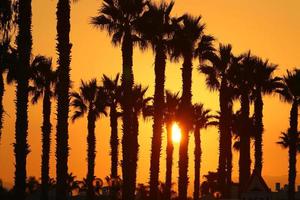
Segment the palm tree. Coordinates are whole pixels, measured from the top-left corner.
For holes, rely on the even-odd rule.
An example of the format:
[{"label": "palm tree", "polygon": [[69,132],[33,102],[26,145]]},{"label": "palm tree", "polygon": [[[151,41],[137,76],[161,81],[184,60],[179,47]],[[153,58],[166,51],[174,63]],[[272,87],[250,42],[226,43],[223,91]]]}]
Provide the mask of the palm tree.
[{"label": "palm tree", "polygon": [[36,56],[31,65],[31,75],[30,77],[32,81],[32,86],[29,87],[29,90],[32,96],[33,96],[31,102],[34,104],[36,104],[40,98],[43,98],[43,121],[42,128],[42,153],[41,174],[41,199],[48,200],[49,182],[49,162],[50,156],[51,126],[50,115],[51,117],[51,99],[54,95],[53,86],[56,82],[56,73],[52,69],[52,62],[51,58],[47,58],[43,56]]},{"label": "palm tree", "polygon": [[289,175],[288,198],[294,200],[295,198],[295,189],[296,169],[296,165],[297,143],[299,139],[298,126],[298,108],[300,100],[300,69],[295,69],[292,71],[287,71],[287,74],[283,78],[282,82],[284,86],[276,91],[280,94],[281,100],[293,104],[290,113],[290,121],[289,119],[290,126],[287,134],[283,135],[282,139],[288,139],[289,157]]},{"label": "palm tree", "polygon": [[[120,101],[121,93],[121,88],[119,84],[119,74],[117,74],[115,78],[111,79],[105,75],[103,75],[102,80],[104,92],[106,93],[108,106],[110,107],[110,118],[111,134],[110,138],[111,154],[111,178],[113,179],[117,179],[119,178],[118,173],[118,147],[119,143],[118,134],[118,118],[122,115],[118,111],[117,109]],[[112,190],[111,193],[112,199],[116,199],[117,197],[117,191]],[[112,184],[112,189],[114,189],[114,187]]]},{"label": "palm tree", "polygon": [[239,98],[241,106],[241,117],[243,128],[243,132],[239,135],[240,143],[240,147],[239,170],[239,182],[240,192],[245,185],[248,181],[250,177],[251,158],[250,157],[250,138],[252,130],[251,126],[253,122],[249,116],[250,111],[250,95],[253,91],[254,87],[254,69],[256,65],[256,58],[249,52],[246,54],[242,55],[242,59],[238,62],[235,62],[230,69],[231,83],[234,88],[235,92],[236,98]]},{"label": "palm tree", "polygon": [[218,180],[219,184],[223,187],[222,190],[223,196],[229,198],[230,192],[231,177],[232,167],[231,136],[231,124],[232,102],[232,98],[229,77],[228,73],[231,66],[235,59],[232,53],[232,47],[230,44],[226,45],[220,44],[217,53],[210,55],[209,62],[205,62],[201,64],[198,70],[202,73],[206,75],[206,85],[210,90],[219,92],[219,104],[220,108],[219,129],[220,136],[219,143],[219,151]]},{"label": "palm tree", "polygon": [[97,80],[95,79],[90,80],[92,81],[86,82],[81,81],[81,86],[80,84],[79,92],[74,92],[71,94],[72,98],[71,106],[74,107],[75,111],[72,117],[73,122],[79,118],[84,116],[87,113],[88,128],[87,143],[88,148],[87,149],[88,171],[87,174],[87,188],[88,186],[87,195],[87,199],[94,199],[94,190],[93,186],[94,174],[95,160],[96,152],[95,147],[96,149],[95,125],[96,121],[100,116],[100,114],[106,114],[105,107],[106,109],[106,98],[104,94],[103,88],[99,88],[97,85]]},{"label": "palm tree", "polygon": [[[138,141],[139,127],[139,123],[138,118],[142,113],[145,109],[147,109],[149,102],[153,99],[149,97],[147,98],[146,99],[145,95],[147,91],[148,87],[142,87],[142,85],[134,85],[132,93],[133,109],[133,134],[131,137],[131,141],[130,145],[132,145],[134,149],[137,149],[130,156],[130,158],[134,164],[132,169],[131,167],[131,175],[134,187],[135,187],[136,183],[136,176],[138,156],[138,150],[139,146]],[[124,98],[125,96],[121,97]],[[124,99],[121,100],[124,101]]]},{"label": "palm tree", "polygon": [[67,200],[67,194],[68,161],[69,150],[68,141],[69,134],[68,131],[68,122],[69,110],[70,96],[69,92],[70,86],[70,71],[71,51],[72,45],[70,42],[70,14],[71,0],[58,0],[57,5],[56,18],[57,16],[57,43],[56,48],[58,56],[58,66],[57,70],[58,76],[58,81],[56,86],[57,96],[57,114],[56,137],[56,175],[57,179],[56,192],[56,200]]},{"label": "palm tree", "polygon": [[173,93],[167,90],[166,92],[164,114],[164,121],[166,126],[167,134],[166,156],[166,175],[165,182],[164,199],[167,200],[171,200],[172,184],[172,174],[173,156],[173,152],[174,148],[172,140],[172,124],[176,121],[177,117],[178,108],[180,103],[179,93]]},{"label": "palm tree", "polygon": [[178,25],[176,28],[174,38],[173,38],[171,47],[172,53],[172,58],[176,60],[183,57],[182,74],[182,94],[181,103],[179,111],[181,117],[180,122],[182,133],[182,137],[180,145],[179,156],[179,181],[178,186],[179,196],[179,200],[183,200],[187,199],[188,174],[188,144],[189,138],[188,134],[192,127],[191,120],[191,112],[192,108],[191,104],[192,96],[191,90],[192,76],[192,61],[195,54],[196,45],[202,35],[203,35],[204,25],[200,23],[201,16],[195,18],[186,14],[178,20]]},{"label": "palm tree", "polygon": [[273,78],[273,74],[277,67],[277,66],[268,62],[268,60],[264,61],[260,58],[256,58],[256,64],[254,70],[254,89],[253,93],[254,103],[254,111],[255,145],[255,162],[254,169],[257,173],[261,175],[262,170],[263,156],[262,148],[263,140],[262,142],[263,136],[263,103],[262,94],[270,94],[275,91],[275,90],[279,85],[279,78],[277,77]]},{"label": "palm tree", "polygon": [[123,136],[122,140],[123,156],[122,170],[123,180],[123,188],[122,199],[134,199],[135,187],[134,174],[137,172],[131,173],[136,164],[129,158],[137,152],[137,147],[130,145],[132,136],[133,124],[133,112],[132,89],[134,82],[133,72],[132,67],[133,63],[132,59],[133,53],[133,45],[140,41],[136,35],[136,27],[134,26],[136,21],[141,15],[144,9],[145,0],[103,0],[102,6],[99,10],[99,15],[92,18],[92,24],[107,31],[112,37],[112,43],[115,45],[121,45],[123,65],[122,68],[122,86],[125,100],[121,105],[123,112]]},{"label": "palm tree", "polygon": [[201,144],[200,129],[205,129],[211,126],[219,124],[215,121],[213,121],[214,116],[210,114],[212,110],[208,109],[205,109],[203,105],[204,104],[194,104],[193,107],[193,123],[194,129],[195,145],[195,149],[194,153],[195,157],[195,171],[194,188],[193,199],[195,200],[199,200],[200,182],[200,175],[201,155],[202,155]]},{"label": "palm tree", "polygon": [[142,16],[138,21],[137,26],[143,40],[147,41],[152,47],[155,54],[155,62],[154,66],[155,76],[154,107],[153,124],[153,133],[151,149],[150,170],[150,199],[158,199],[159,171],[160,160],[161,146],[161,142],[163,123],[163,112],[164,96],[165,72],[167,55],[168,45],[172,39],[173,27],[171,20],[170,14],[173,8],[174,2],[173,1],[168,4],[163,2],[159,4],[149,3],[147,4],[148,10]]},{"label": "palm tree", "polygon": [[28,128],[28,84],[30,64],[30,58],[32,47],[31,20],[32,15],[31,4],[31,0],[18,0],[18,34],[16,40],[17,46],[18,62],[16,78],[17,82],[16,95],[16,112],[15,135],[15,142],[14,146],[15,160],[15,174],[14,187],[15,199],[21,200],[25,199],[26,179],[26,159],[29,152],[29,146],[27,142]]},{"label": "palm tree", "polygon": [[1,2],[0,9],[0,139],[1,141],[1,136],[3,125],[3,115],[4,111],[3,106],[4,84],[4,80],[3,75],[5,71],[7,71],[9,63],[8,62],[8,58],[11,54],[10,49],[10,40],[12,29],[14,28],[15,24],[13,18],[14,17],[13,2],[10,0],[4,0]]}]

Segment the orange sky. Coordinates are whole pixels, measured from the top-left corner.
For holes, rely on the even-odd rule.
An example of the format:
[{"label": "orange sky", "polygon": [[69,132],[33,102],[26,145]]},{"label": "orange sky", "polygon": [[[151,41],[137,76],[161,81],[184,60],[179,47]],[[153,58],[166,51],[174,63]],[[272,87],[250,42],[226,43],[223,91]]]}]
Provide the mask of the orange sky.
[{"label": "orange sky", "polygon": [[[291,69],[296,66],[300,66],[300,11],[300,0],[213,0],[176,0],[173,15],[179,15],[185,12],[203,16],[203,20],[207,25],[207,33],[213,34],[220,42],[231,43],[235,53],[240,53],[250,49],[254,53],[281,66],[277,73],[281,74],[287,69]],[[94,77],[100,78],[103,73],[112,76],[121,71],[121,58],[120,49],[112,46],[106,32],[101,32],[89,25],[90,17],[95,16],[102,1],[92,0],[87,1],[82,0],[72,5],[71,34],[72,50],[71,77],[74,83],[74,89],[77,89],[80,79],[88,80]],[[277,97],[265,97],[264,118],[265,131],[264,138],[264,164],[263,173],[270,187],[274,189],[274,181],[288,182],[282,177],[287,175],[288,159],[287,150],[283,150],[275,144],[281,131],[285,131],[288,127],[289,105],[280,102]],[[56,0],[33,0],[33,55],[40,54],[53,57],[56,66],[55,38],[56,32]],[[0,148],[0,158],[1,162],[0,177],[5,183],[11,183],[14,175],[14,162],[13,151],[15,115],[14,110],[14,87],[8,86],[4,96],[4,106],[7,113],[4,117],[4,128]],[[85,118],[70,125],[69,131],[70,137],[69,143],[71,147],[69,161],[69,170],[80,178],[86,176],[86,122]],[[29,105],[29,141],[31,152],[28,157],[28,163],[27,167],[28,175],[40,176],[41,133],[40,129],[42,117],[41,112],[41,103],[36,106]],[[96,124],[97,147],[96,168],[96,175],[102,178],[109,174],[110,161],[109,154],[109,135],[110,131],[108,119],[102,117]],[[140,147],[138,169],[138,182],[148,182],[150,149],[152,130],[152,121],[144,122],[141,118],[139,141]],[[153,67],[154,59],[151,50],[142,53],[136,49],[134,53],[134,72],[136,81],[149,86],[148,96],[153,94],[154,71]],[[206,173],[210,170],[216,170],[218,158],[218,138],[217,129],[211,128],[202,132],[203,156],[201,174]],[[193,77],[193,102],[203,102],[207,108],[218,110],[218,98],[217,93],[209,93],[204,84],[204,77],[194,70]],[[167,62],[166,88],[178,91],[181,87],[180,63],[175,64]],[[55,125],[55,103],[53,103],[53,125],[50,174],[55,177],[55,151],[54,147]],[[189,170],[190,182],[193,183],[193,137],[191,136],[189,151],[190,157],[190,166]],[[165,165],[165,141],[164,139],[161,161],[161,180],[164,181]],[[172,181],[177,181],[178,145],[175,145],[174,177]],[[237,177],[238,172],[237,161],[238,155],[234,153],[234,163],[233,176]],[[299,161],[296,168],[300,169]],[[198,65],[195,60],[194,67]],[[296,182],[300,184],[299,177]]]}]

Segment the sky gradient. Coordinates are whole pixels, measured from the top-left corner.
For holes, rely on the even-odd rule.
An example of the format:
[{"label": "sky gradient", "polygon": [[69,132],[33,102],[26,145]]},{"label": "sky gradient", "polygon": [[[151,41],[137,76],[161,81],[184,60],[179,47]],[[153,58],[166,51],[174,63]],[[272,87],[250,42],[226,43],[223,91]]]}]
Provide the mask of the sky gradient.
[{"label": "sky gradient", "polygon": [[[202,22],[206,23],[206,33],[214,35],[219,42],[232,44],[234,53],[239,54],[251,49],[252,53],[279,65],[276,75],[284,74],[285,70],[300,66],[300,0],[216,0],[212,1],[204,0],[176,0],[173,15],[178,16],[186,12],[196,15],[202,15]],[[73,89],[77,90],[80,79],[89,80],[96,77],[99,81],[103,73],[112,76],[121,71],[121,49],[112,45],[107,34],[90,25],[90,17],[95,16],[102,0],[81,0],[71,6],[71,41],[73,45],[72,49],[71,78],[73,82]],[[273,189],[275,181],[279,181],[283,184],[287,182],[286,176],[288,171],[288,152],[276,144],[280,133],[288,128],[288,124],[290,105],[280,102],[278,96],[264,97],[264,124],[265,130],[263,140],[264,158],[263,174],[269,186]],[[53,57],[53,66],[57,67],[55,46],[56,42],[56,0],[32,0],[33,16],[32,32],[33,36],[33,55],[41,54],[47,56]],[[15,111],[15,90],[13,86],[5,87],[4,106],[6,113],[4,117],[4,126],[0,148],[0,158],[1,162],[0,177],[5,183],[12,183],[14,175],[14,158],[13,154]],[[69,142],[70,146],[69,171],[81,179],[86,175],[86,150],[87,120],[83,118],[74,123],[70,122],[69,133],[70,137]],[[29,105],[29,143],[31,152],[28,157],[27,173],[40,178],[41,130],[42,115],[41,110],[41,103],[35,106]],[[110,171],[109,142],[110,130],[108,118],[101,117],[96,123],[97,152],[95,174],[103,179]],[[150,87],[146,95],[153,95],[154,87],[154,58],[151,50],[140,52],[136,47],[134,51],[133,68],[136,82]],[[138,182],[149,182],[150,150],[152,131],[152,120],[144,121],[140,119]],[[201,167],[201,180],[204,173],[217,170],[218,154],[218,132],[216,128],[210,128],[201,132],[203,153]],[[199,74],[196,70],[198,63],[195,59],[193,75],[193,102],[202,102],[206,107],[215,111],[218,110],[218,93],[212,93],[206,88],[203,75]],[[166,78],[166,88],[178,92],[181,88],[181,61],[177,63],[167,63]],[[55,177],[55,123],[56,101],[52,107],[52,135],[50,177]],[[193,181],[193,156],[194,140],[191,134],[189,150],[189,173],[191,186]],[[165,158],[166,134],[164,134],[161,162],[160,180],[164,182],[165,172]],[[177,182],[178,172],[178,145],[175,145],[173,171],[173,181]],[[235,181],[238,174],[238,154],[234,152],[234,161],[233,176]],[[300,171],[300,161],[296,168]],[[295,183],[300,184],[300,177]]]}]

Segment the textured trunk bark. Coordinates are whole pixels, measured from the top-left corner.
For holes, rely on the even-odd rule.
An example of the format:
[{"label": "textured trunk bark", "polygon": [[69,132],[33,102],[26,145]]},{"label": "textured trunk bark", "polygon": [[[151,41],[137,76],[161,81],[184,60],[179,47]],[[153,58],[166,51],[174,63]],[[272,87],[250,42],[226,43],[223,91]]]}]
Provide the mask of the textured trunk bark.
[{"label": "textured trunk bark", "polygon": [[41,200],[47,200],[49,199],[48,195],[49,189],[49,168],[50,152],[51,132],[51,122],[50,120],[51,112],[50,87],[47,83],[47,86],[45,90],[43,101],[43,115],[42,136],[42,160],[41,173],[42,171],[41,178]]},{"label": "textured trunk bark", "polygon": [[70,61],[71,47],[69,35],[70,33],[70,0],[58,0],[56,13],[57,19],[57,45],[56,47],[58,55],[58,71],[57,94],[57,114],[56,137],[56,176],[57,180],[56,189],[56,200],[66,200],[68,195],[67,191],[68,189],[67,183],[68,171],[68,161],[69,149],[68,140],[69,136],[68,131],[69,100],[70,76]]},{"label": "textured trunk bark", "polygon": [[256,98],[254,103],[254,107],[255,127],[255,164],[254,169],[260,176],[262,172],[263,156],[263,152],[262,150],[263,144],[263,104],[262,97],[260,89],[257,89],[256,94]]},{"label": "textured trunk bark", "polygon": [[164,93],[165,75],[166,59],[165,50],[162,45],[158,45],[155,50],[156,51],[155,62],[155,83],[154,102],[154,106],[153,129],[153,134],[151,150],[150,169],[150,199],[158,199],[159,173],[160,160],[161,148],[161,143],[163,122],[164,104]]},{"label": "textured trunk bark", "polygon": [[95,158],[96,156],[95,143],[96,145],[95,130],[95,122],[96,120],[94,112],[91,107],[88,114],[88,124],[87,147],[88,145],[87,152],[88,167],[87,178],[87,200],[91,200],[95,199],[93,183],[94,177]]},{"label": "textured trunk bark", "polygon": [[174,148],[172,140],[172,126],[171,122],[169,122],[166,124],[167,130],[167,139],[166,156],[166,176],[165,191],[165,200],[170,200],[171,198],[172,180],[172,172],[173,158],[173,154]]},{"label": "textured trunk bark", "polygon": [[179,171],[178,192],[179,192],[178,197],[179,200],[187,200],[188,177],[188,150],[189,136],[189,132],[191,129],[191,101],[192,95],[191,91],[192,79],[192,52],[188,52],[184,57],[184,61],[182,69],[182,77],[183,81],[182,92],[182,100],[179,111],[181,114],[180,124],[182,132],[182,137],[179,149]]},{"label": "textured trunk bark", "polygon": [[19,0],[18,25],[19,25],[18,29],[17,44],[17,49],[19,57],[18,64],[17,77],[16,100],[16,112],[15,135],[15,142],[14,146],[15,160],[15,167],[14,194],[16,200],[25,200],[26,178],[26,163],[27,155],[29,152],[29,147],[27,142],[28,128],[28,72],[30,65],[30,58],[32,47],[31,22],[32,11],[31,8],[31,0]]},{"label": "textured trunk bark", "polygon": [[195,157],[195,172],[194,187],[194,191],[193,196],[194,200],[198,200],[200,199],[199,195],[200,187],[200,176],[201,158],[202,153],[201,148],[201,142],[200,131],[200,127],[197,127],[197,125],[194,132],[195,144],[195,149],[194,153]]},{"label": "textured trunk bark", "polygon": [[296,163],[297,149],[298,131],[298,105],[297,101],[294,101],[290,112],[290,126],[289,133],[291,137],[291,140],[289,146],[289,175],[288,179],[289,183],[288,188],[288,199],[290,200],[294,200],[295,198],[295,189],[296,169]]},{"label": "textured trunk bark", "polygon": [[123,154],[122,173],[123,177],[122,194],[122,200],[133,200],[135,196],[135,180],[133,180],[132,171],[134,170],[136,163],[134,163],[133,159],[135,152],[133,151],[137,151],[133,145],[134,141],[133,136],[134,138],[133,127],[133,120],[132,89],[134,80],[133,78],[132,63],[133,49],[133,45],[130,31],[127,31],[124,36],[122,46],[123,71],[122,78],[122,86],[124,93],[123,102],[122,100],[121,105],[123,112],[123,129],[122,146]]},{"label": "textured trunk bark", "polygon": [[241,106],[242,118],[244,129],[243,133],[240,133],[240,149],[239,168],[239,172],[240,172],[239,176],[240,192],[241,192],[250,177],[250,167],[251,163],[250,156],[250,139],[249,130],[250,126],[249,111],[249,95],[247,91],[244,91],[241,97]]},{"label": "textured trunk bark", "polygon": [[[110,139],[111,151],[111,177],[114,181],[115,180],[118,178],[118,147],[119,143],[118,136],[118,120],[116,108],[115,106],[111,106],[110,109],[110,117],[111,135]],[[116,200],[117,198],[117,191],[114,185],[113,184],[111,191],[111,196],[112,200]]]}]

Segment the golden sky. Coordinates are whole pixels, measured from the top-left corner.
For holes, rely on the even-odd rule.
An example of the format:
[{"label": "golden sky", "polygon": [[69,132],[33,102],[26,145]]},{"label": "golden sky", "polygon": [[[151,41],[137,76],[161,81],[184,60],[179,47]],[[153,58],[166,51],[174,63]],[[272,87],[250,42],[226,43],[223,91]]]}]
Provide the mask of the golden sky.
[{"label": "golden sky", "polygon": [[[207,33],[213,34],[220,42],[233,44],[234,53],[241,53],[249,49],[254,53],[281,66],[276,74],[283,74],[285,70],[300,66],[300,11],[300,0],[213,0],[176,0],[173,15],[179,15],[188,12],[194,15],[203,15],[203,20],[207,25]],[[92,27],[89,23],[90,17],[95,16],[102,0],[82,0],[72,5],[71,22],[71,41],[73,45],[72,51],[71,76],[76,90],[80,79],[88,80],[95,77],[99,78],[104,74],[112,76],[121,71],[121,56],[119,47],[113,47],[107,34]],[[283,150],[275,143],[278,139],[280,132],[287,130],[290,105],[280,102],[277,97],[264,97],[264,124],[265,128],[264,139],[264,164],[263,173],[270,188],[274,189],[274,181],[281,181],[282,184],[287,182],[288,157],[287,150]],[[55,38],[56,34],[56,18],[55,14],[57,0],[32,0],[33,14],[33,55],[40,54],[53,57],[53,63],[56,68]],[[1,162],[0,177],[5,183],[12,183],[14,175],[14,159],[13,154],[15,110],[14,98],[15,99],[14,87],[8,86],[4,96],[4,105],[6,112],[4,119],[4,128],[0,148],[0,158]],[[86,144],[87,124],[85,118],[70,124],[69,131],[70,138],[69,143],[71,147],[69,161],[69,171],[74,173],[79,179],[86,175]],[[36,106],[29,105],[29,142],[31,152],[28,157],[27,173],[40,178],[41,136],[41,103]],[[110,173],[109,139],[110,132],[108,118],[102,118],[96,122],[97,151],[95,175],[103,178]],[[152,120],[145,122],[140,119],[138,182],[147,182],[149,178],[150,152],[152,129]],[[151,50],[141,53],[137,48],[134,52],[134,72],[136,82],[149,86],[148,95],[153,95],[154,71],[153,67],[154,59]],[[202,143],[203,153],[201,169],[201,175],[217,168],[218,154],[218,134],[217,129],[212,128],[202,131]],[[204,77],[194,70],[193,77],[193,102],[203,102],[206,107],[214,110],[218,110],[218,94],[209,92],[206,88],[204,82]],[[168,63],[166,74],[166,88],[175,91],[180,90],[181,84],[180,63]],[[55,175],[55,146],[54,142],[55,130],[55,103],[53,103],[53,124],[50,173],[53,178]],[[189,151],[190,159],[190,166],[189,171],[191,186],[193,181],[193,138],[191,134]],[[176,145],[174,155],[173,181],[177,181],[178,173],[178,145]],[[161,161],[161,180],[164,181],[165,167],[165,143],[164,139]],[[235,153],[233,175],[236,179],[238,172],[237,164],[238,154]],[[194,67],[196,68],[198,64],[195,60]],[[300,168],[299,161],[297,166],[298,172]],[[296,182],[300,184],[299,177]]]}]

